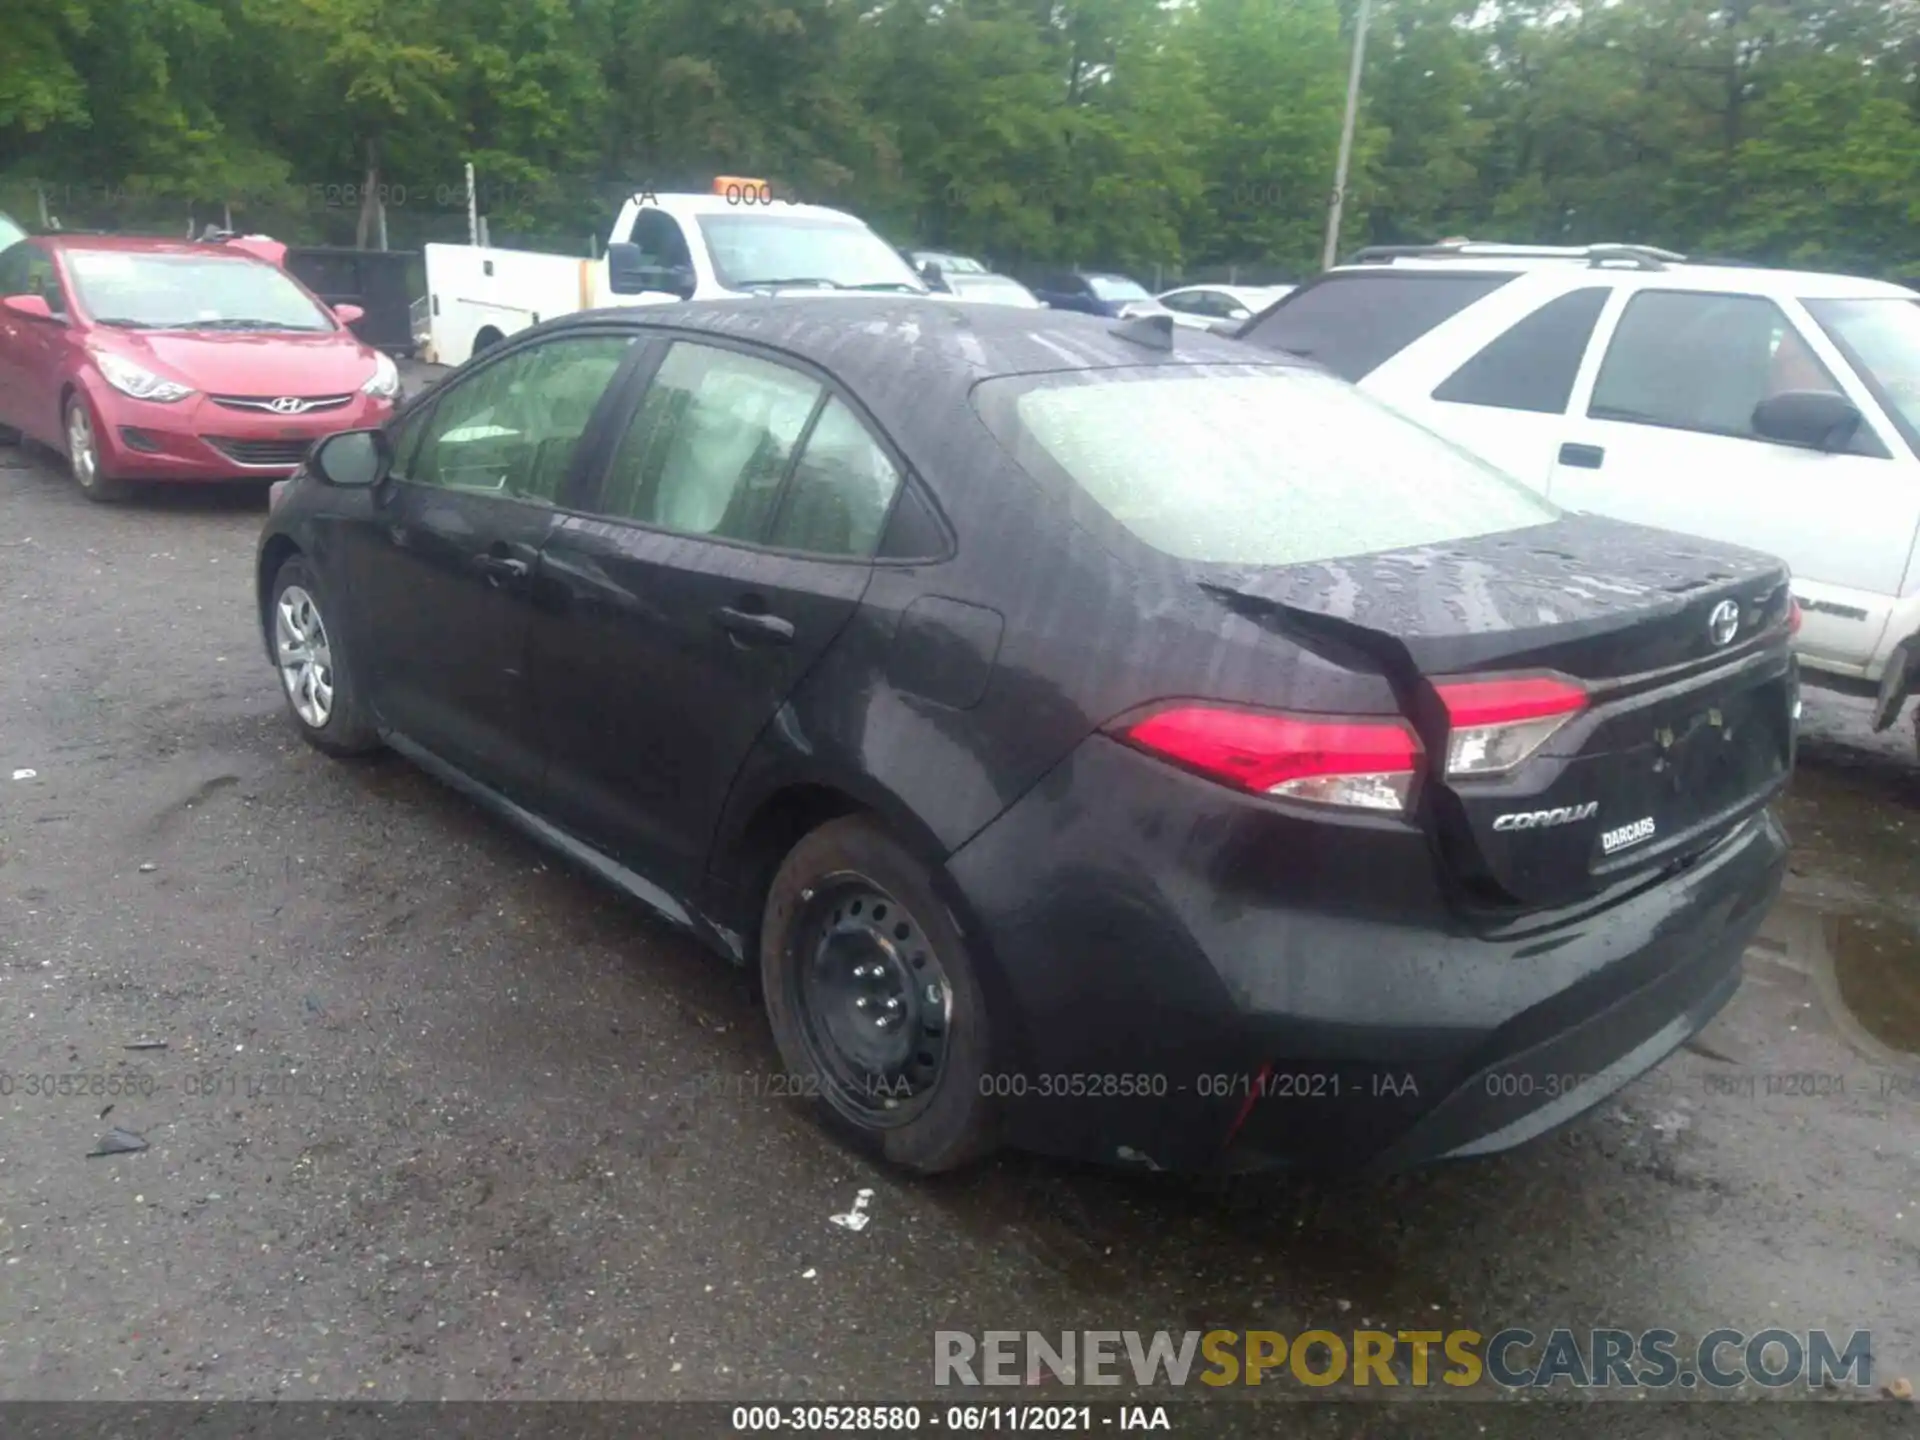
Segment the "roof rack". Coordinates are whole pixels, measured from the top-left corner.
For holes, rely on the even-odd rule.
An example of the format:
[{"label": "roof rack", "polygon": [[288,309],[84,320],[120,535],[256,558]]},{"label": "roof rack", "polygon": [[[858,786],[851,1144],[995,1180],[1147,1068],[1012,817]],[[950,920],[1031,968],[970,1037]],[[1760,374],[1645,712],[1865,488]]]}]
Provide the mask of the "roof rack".
[{"label": "roof rack", "polygon": [[1491,242],[1463,241],[1437,244],[1372,246],[1356,251],[1346,264],[1381,264],[1404,258],[1444,259],[1515,258],[1583,260],[1593,267],[1624,263],[1646,270],[1661,270],[1670,264],[1686,262],[1686,255],[1650,246],[1610,242],[1579,246],[1517,245]]}]

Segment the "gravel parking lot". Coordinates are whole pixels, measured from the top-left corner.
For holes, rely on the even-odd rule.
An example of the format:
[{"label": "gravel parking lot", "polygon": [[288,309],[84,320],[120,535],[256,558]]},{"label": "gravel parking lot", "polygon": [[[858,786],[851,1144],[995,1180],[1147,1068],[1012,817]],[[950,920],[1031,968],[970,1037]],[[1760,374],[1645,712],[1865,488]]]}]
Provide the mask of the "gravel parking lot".
[{"label": "gravel parking lot", "polygon": [[[1801,771],[1785,811],[1797,845],[1795,876],[1731,1006],[1691,1048],[1574,1127],[1508,1156],[1369,1185],[1258,1177],[1211,1185],[1093,1172],[1013,1156],[938,1183],[908,1183],[839,1148],[760,1078],[781,1068],[756,1008],[728,968],[396,758],[334,764],[299,743],[254,627],[251,563],[264,497],[210,490],[90,507],[45,454],[0,448],[0,1076],[12,1077],[0,1104],[0,1398],[868,1398],[930,1395],[933,1330],[1073,1329],[1626,1327],[1872,1330],[1877,1382],[1920,1371],[1920,779],[1908,727],[1871,737],[1862,703],[1812,695]],[[146,1139],[144,1152],[88,1158],[115,1125]],[[871,1224],[858,1231],[830,1223],[866,1188]]]}]

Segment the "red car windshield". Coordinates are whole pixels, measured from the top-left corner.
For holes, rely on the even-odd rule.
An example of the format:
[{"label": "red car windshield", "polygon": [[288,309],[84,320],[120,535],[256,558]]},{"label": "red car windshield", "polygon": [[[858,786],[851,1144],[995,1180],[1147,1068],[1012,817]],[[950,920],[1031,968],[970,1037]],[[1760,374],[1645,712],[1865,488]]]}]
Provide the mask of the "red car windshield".
[{"label": "red car windshield", "polygon": [[131,328],[325,332],[337,328],[331,318],[282,272],[266,264],[236,257],[141,253],[115,250],[70,249],[65,254],[66,266],[81,304],[98,324]]}]

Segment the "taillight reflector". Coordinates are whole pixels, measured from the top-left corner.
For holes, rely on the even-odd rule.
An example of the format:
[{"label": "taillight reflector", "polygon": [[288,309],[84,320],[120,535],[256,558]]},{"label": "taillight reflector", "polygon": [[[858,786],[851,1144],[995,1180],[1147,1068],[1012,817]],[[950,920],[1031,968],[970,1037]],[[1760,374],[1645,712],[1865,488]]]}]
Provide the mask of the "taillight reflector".
[{"label": "taillight reflector", "polygon": [[1181,704],[1162,709],[1119,730],[1120,738],[1146,752],[1251,793],[1357,809],[1405,811],[1422,751],[1409,725],[1398,719],[1302,717],[1200,704]]},{"label": "taillight reflector", "polygon": [[1512,769],[1531,756],[1588,702],[1586,689],[1574,681],[1553,675],[1504,679],[1442,682],[1434,686],[1450,718],[1447,771],[1451,777],[1499,774]]}]

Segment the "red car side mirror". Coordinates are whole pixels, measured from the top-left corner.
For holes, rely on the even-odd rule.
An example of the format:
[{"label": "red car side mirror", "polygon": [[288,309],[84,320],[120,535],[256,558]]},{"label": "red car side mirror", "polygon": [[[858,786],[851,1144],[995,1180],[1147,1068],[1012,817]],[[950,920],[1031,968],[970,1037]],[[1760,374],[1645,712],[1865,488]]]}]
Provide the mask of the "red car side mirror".
[{"label": "red car side mirror", "polygon": [[365,314],[364,308],[351,304],[342,304],[332,307],[335,317],[344,325],[350,326],[363,318]]},{"label": "red car side mirror", "polygon": [[24,317],[42,321],[51,321],[55,318],[46,300],[38,295],[18,294],[4,297],[0,302],[7,310]]}]

